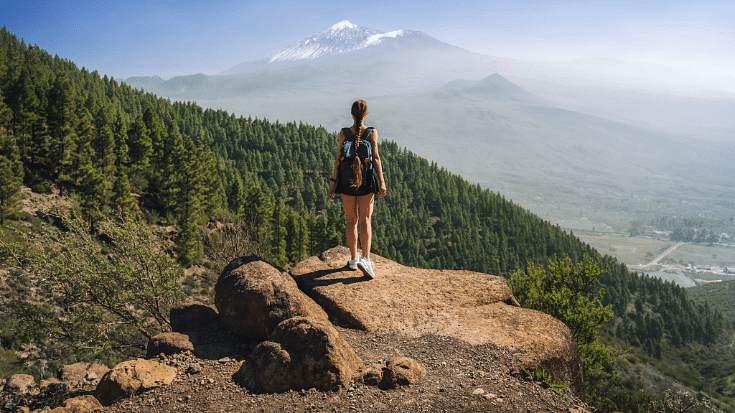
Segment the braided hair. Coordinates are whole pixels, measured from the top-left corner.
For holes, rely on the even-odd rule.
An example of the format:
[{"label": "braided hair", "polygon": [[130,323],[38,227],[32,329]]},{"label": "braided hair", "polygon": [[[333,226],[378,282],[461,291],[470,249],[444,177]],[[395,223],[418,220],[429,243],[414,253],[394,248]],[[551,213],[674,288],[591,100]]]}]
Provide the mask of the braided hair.
[{"label": "braided hair", "polygon": [[352,168],[353,173],[352,176],[353,178],[350,187],[355,188],[359,188],[362,184],[363,179],[362,174],[362,165],[359,158],[357,155],[357,151],[360,145],[361,137],[360,131],[362,126],[364,126],[364,120],[368,113],[368,106],[366,102],[362,100],[357,100],[352,104],[351,113],[355,119],[355,153],[356,155],[353,161]]}]

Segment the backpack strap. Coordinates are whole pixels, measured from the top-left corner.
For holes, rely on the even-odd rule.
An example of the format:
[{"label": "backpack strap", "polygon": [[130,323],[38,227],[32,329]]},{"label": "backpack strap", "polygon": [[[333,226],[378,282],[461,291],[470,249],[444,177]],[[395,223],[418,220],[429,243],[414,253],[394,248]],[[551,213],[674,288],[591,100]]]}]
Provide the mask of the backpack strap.
[{"label": "backpack strap", "polygon": [[344,135],[346,140],[350,141],[354,141],[354,137],[349,127],[347,128],[343,128],[342,131]]},{"label": "backpack strap", "polygon": [[[343,133],[345,136],[346,140],[352,141],[356,141],[357,137],[352,133],[351,128],[347,127],[349,128],[344,128],[342,129]],[[374,130],[374,127],[367,127],[367,129],[363,132],[361,136],[363,135],[368,136],[372,133],[372,130]],[[367,134],[365,133],[368,132]]]}]

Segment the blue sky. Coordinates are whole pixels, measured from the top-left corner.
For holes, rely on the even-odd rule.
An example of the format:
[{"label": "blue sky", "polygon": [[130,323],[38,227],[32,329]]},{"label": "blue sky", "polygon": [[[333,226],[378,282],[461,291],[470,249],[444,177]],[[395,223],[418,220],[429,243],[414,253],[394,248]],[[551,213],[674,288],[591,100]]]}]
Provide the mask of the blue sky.
[{"label": "blue sky", "polygon": [[483,54],[538,61],[601,57],[661,64],[703,76],[731,76],[735,71],[735,1],[698,2],[666,1],[421,1],[334,1],[253,0],[167,1],[0,0],[0,24],[26,41],[92,70],[119,78],[142,75],[158,75],[165,78],[194,73],[214,74],[240,63],[263,58],[298,40],[324,30],[345,18],[358,25],[384,31],[403,29],[418,30],[445,42]]}]

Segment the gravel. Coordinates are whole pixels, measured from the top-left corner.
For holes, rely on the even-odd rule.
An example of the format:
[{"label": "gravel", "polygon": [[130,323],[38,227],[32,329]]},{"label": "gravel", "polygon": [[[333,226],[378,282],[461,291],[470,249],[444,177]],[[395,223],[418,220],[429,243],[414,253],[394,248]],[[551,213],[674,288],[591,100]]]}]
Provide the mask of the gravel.
[{"label": "gravel", "polygon": [[[433,335],[414,338],[392,335],[377,334],[336,326],[340,334],[355,350],[365,364],[383,364],[393,356],[405,356],[415,359],[427,369],[427,377],[416,385],[389,390],[385,390],[355,382],[342,392],[324,392],[308,389],[277,394],[255,394],[235,384],[232,377],[249,354],[248,350],[258,343],[253,342],[221,343],[225,348],[238,349],[225,357],[200,358],[189,352],[167,357],[166,362],[177,367],[180,371],[173,384],[121,401],[105,409],[106,412],[307,412],[375,412],[390,411],[413,412],[583,412],[593,410],[579,400],[558,395],[523,377],[519,366],[508,351],[488,345],[473,346],[456,339]],[[197,363],[201,369],[193,368]]]}]

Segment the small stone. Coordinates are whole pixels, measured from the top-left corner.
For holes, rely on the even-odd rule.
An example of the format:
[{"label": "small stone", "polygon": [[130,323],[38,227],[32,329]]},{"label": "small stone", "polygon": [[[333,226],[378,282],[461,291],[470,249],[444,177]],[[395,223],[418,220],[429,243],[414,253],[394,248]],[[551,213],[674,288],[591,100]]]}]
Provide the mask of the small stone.
[{"label": "small stone", "polygon": [[225,357],[220,359],[217,361],[221,364],[224,364],[229,362],[232,360],[228,357]]},{"label": "small stone", "polygon": [[475,395],[481,395],[485,393],[485,390],[481,388],[478,388],[473,391],[474,396]]},{"label": "small stone", "polygon": [[93,371],[91,371],[87,373],[86,378],[89,381],[93,381],[97,379],[98,378],[97,374]]},{"label": "small stone", "polygon": [[216,381],[214,379],[210,378],[208,380],[210,384],[212,384]]},{"label": "small stone", "polygon": [[496,398],[497,396],[495,394],[491,393],[485,393],[483,397],[488,400],[491,400]]},{"label": "small stone", "polygon": [[187,374],[197,374],[201,372],[202,370],[202,366],[198,363],[194,362],[189,364],[186,371]]}]

